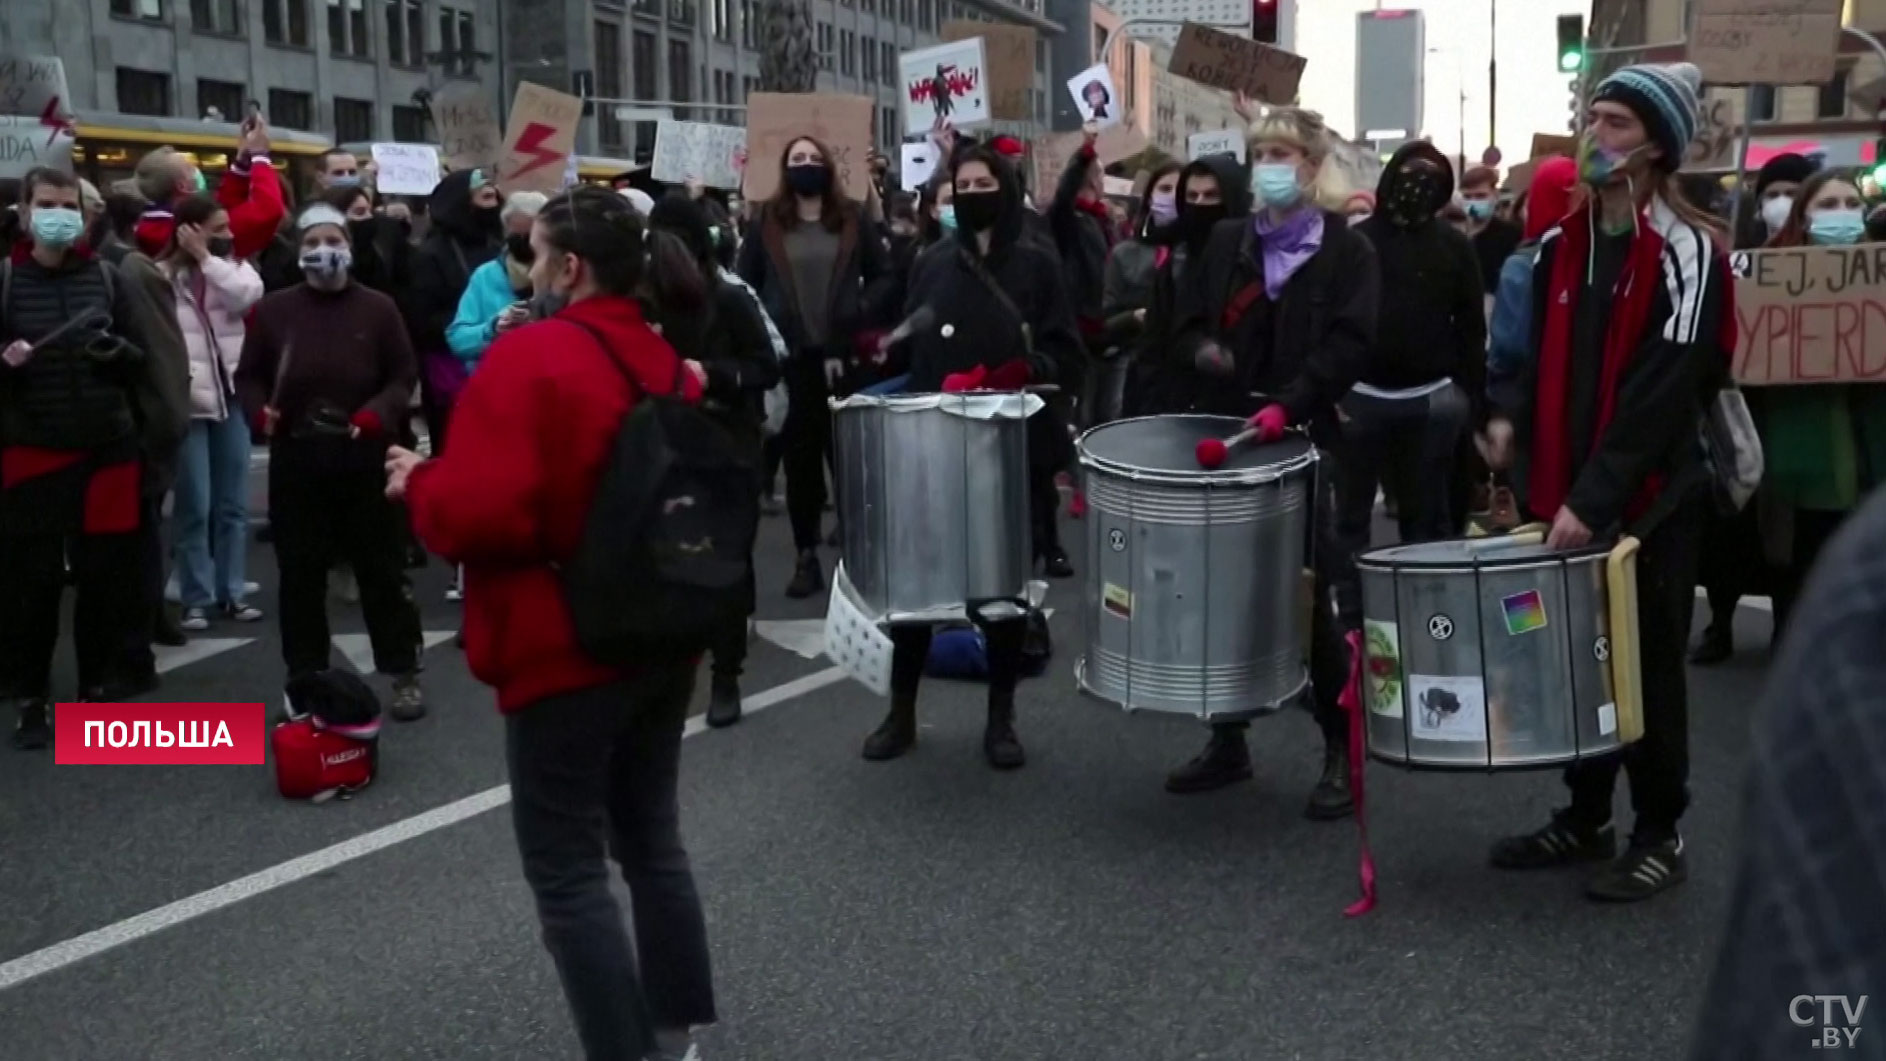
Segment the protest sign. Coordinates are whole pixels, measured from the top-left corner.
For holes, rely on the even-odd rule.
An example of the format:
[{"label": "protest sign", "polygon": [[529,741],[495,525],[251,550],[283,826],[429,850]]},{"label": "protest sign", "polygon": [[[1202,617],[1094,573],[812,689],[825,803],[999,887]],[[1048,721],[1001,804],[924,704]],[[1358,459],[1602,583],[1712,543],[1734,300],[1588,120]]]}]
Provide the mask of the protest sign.
[{"label": "protest sign", "polygon": [[1067,87],[1083,124],[1091,122],[1103,127],[1119,124],[1124,117],[1126,106],[1114,84],[1111,71],[1105,63],[1098,63],[1067,80]]},{"label": "protest sign", "polygon": [[1137,195],[1135,181],[1128,178],[1107,176],[1103,178],[1103,194],[1108,197],[1123,198],[1133,197]]},{"label": "protest sign", "polygon": [[36,167],[45,166],[72,173],[72,153],[75,141],[71,126],[60,122],[49,124],[36,116],[0,115],[0,179],[19,179]]},{"label": "protest sign", "polygon": [[1246,143],[1243,131],[1234,129],[1193,133],[1187,138],[1188,160],[1194,160],[1211,155],[1224,154],[1232,155],[1242,164],[1246,159]]},{"label": "protest sign", "polygon": [[431,113],[439,144],[439,156],[451,170],[495,169],[504,144],[500,122],[495,105],[486,91],[464,86],[445,89],[432,100]]},{"label": "protest sign", "polygon": [[1030,104],[1030,91],[1034,88],[1037,35],[1032,27],[1004,23],[955,20],[943,24],[939,38],[947,43],[981,37],[983,44],[989,106],[992,119],[1008,121],[1031,121],[1034,117]]},{"label": "protest sign", "polygon": [[440,180],[439,152],[435,146],[428,144],[376,143],[371,146],[371,156],[376,168],[375,187],[381,194],[426,196],[432,192]]},{"label": "protest sign", "polygon": [[1735,121],[1733,101],[1726,97],[1704,98],[1701,102],[1696,138],[1692,142],[1681,168],[1690,171],[1708,171],[1739,168],[1737,156],[1742,132],[1741,123]]},{"label": "protest sign", "polygon": [[[1030,187],[1040,201],[1045,203],[1052,194],[1069,163],[1083,143],[1084,134],[1077,131],[1038,138],[1031,143],[1034,180]],[[1095,144],[1097,162],[1103,167],[1138,154],[1148,146],[1147,139],[1130,125],[1115,125],[1100,131]]]},{"label": "protest sign", "polygon": [[829,161],[849,199],[865,201],[871,188],[866,158],[873,148],[873,101],[870,97],[819,93],[755,93],[748,95],[746,158],[742,188],[742,198],[757,202],[772,198],[780,186],[782,155],[790,143],[798,137],[810,137],[822,143],[833,156]]},{"label": "protest sign", "polygon": [[899,172],[901,189],[907,192],[916,192],[932,178],[937,162],[937,147],[928,141],[921,143],[906,143],[901,145],[901,155]]},{"label": "protest sign", "polygon": [[708,187],[730,190],[739,188],[746,151],[747,132],[743,128],[716,124],[665,119],[658,122],[656,143],[651,172],[653,179],[667,183],[682,183],[693,178]]},{"label": "protest sign", "polygon": [[902,54],[899,59],[900,83],[907,136],[928,133],[939,118],[947,118],[957,129],[991,121],[983,40],[976,38],[942,44]]},{"label": "protest sign", "polygon": [[1306,65],[1306,59],[1291,52],[1194,23],[1185,23],[1166,67],[1169,72],[1212,87],[1230,91],[1241,90],[1254,100],[1275,105],[1291,105],[1297,98],[1299,83]]},{"label": "protest sign", "polygon": [[1529,160],[1535,160],[1552,156],[1576,157],[1577,140],[1576,136],[1536,133],[1532,137]]},{"label": "protest sign", "polygon": [[1696,0],[1693,33],[1688,44],[1687,60],[1699,67],[1706,81],[1718,84],[1755,84],[1788,85],[1819,84],[1834,80],[1844,0]]},{"label": "protest sign", "polygon": [[45,119],[51,122],[70,122],[73,118],[70,95],[62,62],[58,57],[16,55],[0,53],[0,115],[19,115]]},{"label": "protest sign", "polygon": [[1740,253],[1734,255],[1737,344],[1732,363],[1736,379],[1745,385],[1886,382],[1886,244],[1788,248]]},{"label": "protest sign", "polygon": [[582,99],[526,80],[518,84],[507,126],[509,130],[497,171],[500,185],[506,194],[528,190],[554,195],[563,189],[563,170],[574,149],[576,132],[582,117]]}]

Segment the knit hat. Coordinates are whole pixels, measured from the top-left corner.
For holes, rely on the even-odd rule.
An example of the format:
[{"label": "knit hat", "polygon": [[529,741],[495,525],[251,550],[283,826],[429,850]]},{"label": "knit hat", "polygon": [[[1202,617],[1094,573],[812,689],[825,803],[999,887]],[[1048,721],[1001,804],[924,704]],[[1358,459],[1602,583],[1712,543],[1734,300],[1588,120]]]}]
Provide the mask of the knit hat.
[{"label": "knit hat", "polygon": [[1703,76],[1695,65],[1686,62],[1666,65],[1648,64],[1624,67],[1602,80],[1592,98],[1592,102],[1611,101],[1627,106],[1644,124],[1651,140],[1663,150],[1657,166],[1667,172],[1674,172],[1680,167],[1697,132]]},{"label": "knit hat", "polygon": [[1760,168],[1756,181],[1756,195],[1761,195],[1770,185],[1778,182],[1803,183],[1816,172],[1816,167],[1811,160],[1797,153],[1783,153],[1772,158]]}]

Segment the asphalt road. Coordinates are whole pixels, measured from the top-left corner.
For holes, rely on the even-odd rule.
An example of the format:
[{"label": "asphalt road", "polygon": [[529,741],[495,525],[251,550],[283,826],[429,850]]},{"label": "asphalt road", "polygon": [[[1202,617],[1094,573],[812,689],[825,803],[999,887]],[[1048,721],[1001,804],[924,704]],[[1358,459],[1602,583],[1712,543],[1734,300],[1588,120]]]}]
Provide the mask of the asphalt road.
[{"label": "asphalt road", "polygon": [[[745,688],[767,705],[733,729],[693,734],[684,748],[683,816],[709,920],[722,1022],[700,1035],[708,1061],[1245,1061],[1249,1059],[1642,1059],[1680,1056],[1728,895],[1735,813],[1749,714],[1766,659],[1767,613],[1744,609],[1736,661],[1692,675],[1695,808],[1686,821],[1691,882],[1646,904],[1608,909],[1584,900],[1575,874],[1504,875],[1485,867],[1492,839],[1539,824],[1562,792],[1553,774],[1446,777],[1373,769],[1368,779],[1382,903],[1364,919],[1341,915],[1356,890],[1356,829],[1299,816],[1321,756],[1313,724],[1295,712],[1253,726],[1257,780],[1215,794],[1177,798],[1161,790],[1163,772],[1195,751],[1204,734],[1192,725],[1127,716],[1077,696],[1069,673],[1080,648],[1071,585],[1059,584],[1054,670],[1022,690],[1020,728],[1031,762],[1012,775],[991,772],[980,759],[981,690],[938,683],[924,688],[918,750],[891,765],[862,762],[857,749],[884,706],[859,685],[832,681],[827,664],[757,640]],[[510,833],[497,712],[447,637],[457,620],[439,564],[417,575],[426,626],[441,642],[427,653],[428,719],[386,729],[380,782],[353,800],[314,806],[281,801],[267,768],[54,768],[50,754],[0,753],[0,1058],[28,1061],[547,1059],[578,1056],[552,966],[541,946]],[[158,700],[266,700],[278,696],[282,668],[272,619],[215,628],[215,654],[174,657]],[[819,618],[824,604],[783,599],[790,549],[783,518],[763,529],[760,616],[769,621]],[[272,613],[273,559],[258,545],[251,570]],[[336,630],[363,643],[358,610],[335,603]],[[330,849],[364,836],[365,855]]]}]

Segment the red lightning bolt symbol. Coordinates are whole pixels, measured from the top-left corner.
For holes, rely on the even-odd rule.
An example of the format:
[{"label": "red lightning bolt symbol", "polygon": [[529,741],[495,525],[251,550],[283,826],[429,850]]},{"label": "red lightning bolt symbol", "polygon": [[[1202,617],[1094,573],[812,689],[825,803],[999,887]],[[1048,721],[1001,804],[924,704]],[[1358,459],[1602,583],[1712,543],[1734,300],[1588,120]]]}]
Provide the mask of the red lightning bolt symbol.
[{"label": "red lightning bolt symbol", "polygon": [[544,147],[543,142],[555,134],[557,129],[548,125],[533,122],[527,125],[518,136],[513,149],[515,153],[528,156],[533,159],[507,175],[513,179],[538,168],[560,162],[563,157],[562,153]]},{"label": "red lightning bolt symbol", "polygon": [[51,146],[62,131],[76,135],[71,122],[59,116],[60,98],[55,96],[49,100],[40,118],[40,123],[51,128],[46,146]]}]

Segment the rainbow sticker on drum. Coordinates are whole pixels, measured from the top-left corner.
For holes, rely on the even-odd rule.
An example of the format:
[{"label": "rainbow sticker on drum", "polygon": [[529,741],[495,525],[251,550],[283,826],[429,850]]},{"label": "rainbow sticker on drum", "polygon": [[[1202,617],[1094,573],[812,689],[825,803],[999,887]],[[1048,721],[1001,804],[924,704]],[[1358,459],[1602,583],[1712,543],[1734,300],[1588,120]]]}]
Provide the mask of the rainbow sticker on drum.
[{"label": "rainbow sticker on drum", "polygon": [[1502,598],[1501,604],[1508,635],[1519,635],[1544,629],[1548,623],[1546,611],[1540,592],[1535,589]]}]

